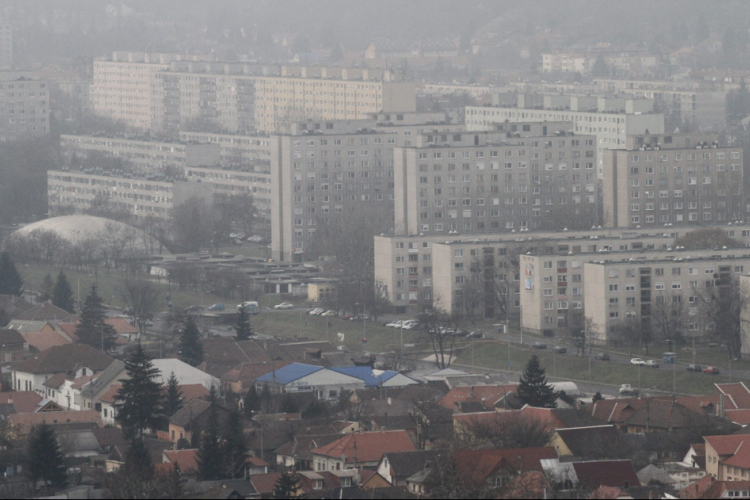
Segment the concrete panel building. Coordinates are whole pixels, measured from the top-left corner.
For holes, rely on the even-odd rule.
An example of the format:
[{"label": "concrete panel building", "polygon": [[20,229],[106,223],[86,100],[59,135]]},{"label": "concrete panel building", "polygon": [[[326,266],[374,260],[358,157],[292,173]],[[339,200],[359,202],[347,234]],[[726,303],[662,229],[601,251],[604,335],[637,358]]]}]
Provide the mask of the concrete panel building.
[{"label": "concrete panel building", "polygon": [[515,122],[572,121],[575,127],[573,131],[577,134],[591,134],[597,137],[598,177],[602,176],[603,150],[623,147],[627,135],[649,133],[660,134],[664,132],[664,115],[653,112],[653,100],[582,95],[505,93],[493,94],[492,106],[466,106],[465,111],[466,124],[469,131],[491,131],[498,124],[506,121]]},{"label": "concrete panel building", "polygon": [[13,30],[11,25],[7,24],[0,24],[0,69],[6,70],[12,68],[13,64]]},{"label": "concrete panel building", "polygon": [[13,141],[19,139],[41,137],[49,134],[49,83],[43,80],[34,80],[9,73],[5,75],[0,74],[0,142]]},{"label": "concrete panel building", "polygon": [[622,148],[604,151],[603,203],[605,224],[612,227],[662,226],[666,224],[689,225],[724,223],[743,219],[743,188],[742,149],[720,147],[716,135],[676,134],[630,135]]},{"label": "concrete panel building", "polygon": [[545,123],[507,123],[499,125],[496,132],[439,134],[421,133],[413,146],[394,149],[395,209],[395,230],[411,234],[447,234],[453,230],[468,234],[496,233],[522,229],[559,229],[572,224],[587,228],[598,222],[598,184],[595,171],[595,136],[574,134],[572,122],[549,122]]}]

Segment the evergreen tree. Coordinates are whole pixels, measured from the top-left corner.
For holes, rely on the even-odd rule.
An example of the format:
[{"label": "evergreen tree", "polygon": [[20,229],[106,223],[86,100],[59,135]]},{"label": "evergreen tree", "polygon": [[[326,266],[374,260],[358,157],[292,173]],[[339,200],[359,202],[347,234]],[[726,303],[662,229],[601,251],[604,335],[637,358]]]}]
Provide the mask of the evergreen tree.
[{"label": "evergreen tree", "polygon": [[155,469],[149,452],[142,439],[133,439],[125,454],[123,466],[116,473],[107,475],[104,485],[106,492],[105,498],[121,499],[142,498],[159,498],[160,482],[166,484],[169,479],[163,477],[156,481]]},{"label": "evergreen tree", "polygon": [[166,400],[165,405],[166,415],[171,417],[173,415],[183,407],[183,396],[174,372],[172,372],[167,382]]},{"label": "evergreen tree", "polygon": [[128,379],[124,380],[121,388],[115,396],[115,405],[117,409],[117,415],[116,419],[123,429],[125,435],[129,438],[140,437],[144,429],[155,428],[161,428],[165,419],[163,398],[160,386],[155,380],[159,375],[159,370],[154,367],[149,356],[145,352],[139,342],[136,349],[127,359],[125,365]]},{"label": "evergreen tree", "polygon": [[95,283],[87,296],[81,312],[81,319],[76,329],[75,333],[81,342],[89,345],[95,348],[104,348],[105,352],[114,347],[115,343],[116,331],[113,326],[105,322],[106,317],[102,299],[97,292],[97,286]]},{"label": "evergreen tree", "polygon": [[297,499],[302,498],[300,492],[300,484],[299,486],[300,479],[298,475],[294,473],[288,473],[284,472],[279,478],[274,486],[272,498],[277,499]]},{"label": "evergreen tree", "polygon": [[154,466],[149,452],[144,443],[142,438],[136,438],[130,442],[130,446],[125,455],[125,460],[121,471],[127,476],[132,478],[136,478],[141,481],[150,481],[154,476]]},{"label": "evergreen tree", "polygon": [[0,294],[5,295],[11,295],[20,296],[23,291],[23,281],[13,261],[7,252],[2,252],[0,255]]},{"label": "evergreen tree", "polygon": [[527,404],[533,407],[556,408],[556,396],[551,385],[548,384],[545,374],[545,370],[541,366],[537,356],[533,355],[527,363],[523,374],[520,379],[517,391],[518,396],[522,403]]},{"label": "evergreen tree", "polygon": [[253,332],[250,317],[243,303],[243,306],[239,308],[239,314],[238,319],[234,327],[236,334],[236,340],[241,341],[250,339],[253,335]]},{"label": "evergreen tree", "polygon": [[245,461],[247,456],[248,450],[247,440],[242,423],[242,417],[238,409],[234,408],[227,419],[223,433],[224,451],[223,455],[225,460],[226,468],[225,474],[231,479],[243,477]]},{"label": "evergreen tree", "polygon": [[184,490],[185,479],[183,477],[180,469],[179,464],[175,463],[172,471],[168,477],[165,485],[163,498],[181,498],[183,494]]},{"label": "evergreen tree", "polygon": [[4,327],[5,326],[9,323],[12,318],[10,316],[4,308],[0,308],[0,327]]},{"label": "evergreen tree", "polygon": [[254,386],[252,386],[244,398],[243,405],[243,409],[245,414],[248,418],[252,418],[255,412],[260,412],[262,403],[261,397],[257,392]]},{"label": "evergreen tree", "polygon": [[210,397],[211,405],[208,410],[208,419],[203,434],[200,439],[200,446],[197,453],[198,471],[199,478],[204,481],[221,479],[225,477],[225,459],[223,447],[218,430],[220,428],[218,415],[216,390],[212,386]]},{"label": "evergreen tree", "polygon": [[41,285],[40,291],[39,300],[43,302],[50,300],[52,300],[54,288],[54,281],[50,274],[47,273]]},{"label": "evergreen tree", "polygon": [[180,359],[184,362],[192,366],[196,366],[203,362],[203,349],[200,332],[193,318],[190,315],[186,320],[180,336]]},{"label": "evergreen tree", "polygon": [[54,430],[44,422],[34,429],[28,439],[28,462],[27,473],[30,480],[35,484],[42,479],[46,487],[50,486],[57,489],[63,489],[67,482],[66,468],[63,464],[63,455],[57,442]]},{"label": "evergreen tree", "polygon": [[609,67],[603,57],[599,56],[595,61],[593,65],[591,70],[591,74],[596,77],[604,77],[609,75],[610,71]]},{"label": "evergreen tree", "polygon": [[70,313],[75,313],[73,292],[65,274],[61,270],[58,275],[53,289],[52,304]]}]

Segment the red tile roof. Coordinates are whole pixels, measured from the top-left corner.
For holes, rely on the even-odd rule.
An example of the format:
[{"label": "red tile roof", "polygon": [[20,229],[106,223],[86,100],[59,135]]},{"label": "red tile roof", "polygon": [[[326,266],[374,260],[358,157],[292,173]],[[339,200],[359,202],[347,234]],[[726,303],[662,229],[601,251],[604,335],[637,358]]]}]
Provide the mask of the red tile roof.
[{"label": "red tile roof", "polygon": [[56,327],[60,330],[66,335],[74,342],[78,342],[79,338],[75,333],[77,329],[78,323],[59,323]]},{"label": "red tile roof", "polygon": [[313,450],[312,453],[340,459],[345,454],[347,463],[355,463],[355,456],[358,463],[367,462],[378,462],[386,452],[411,451],[417,450],[405,429],[392,431],[356,433],[349,434],[329,444]]},{"label": "red tile roof", "polygon": [[0,404],[5,404],[12,403],[14,406],[17,414],[33,413],[43,398],[37,393],[30,391],[19,391],[17,392],[0,392]]},{"label": "red tile roof", "polygon": [[11,329],[0,329],[0,346],[5,345],[10,345],[21,344],[21,345],[25,343],[25,341],[21,334],[17,330]]},{"label": "red tile roof", "polygon": [[646,400],[635,398],[622,398],[618,399],[607,399],[598,401],[591,406],[591,416],[605,422],[618,423],[623,423],[636,411],[645,405]]},{"label": "red tile roof", "polygon": [[188,384],[184,385],[179,386],[183,399],[183,403],[187,403],[195,399],[204,398],[208,397],[210,393],[208,389],[202,384]]},{"label": "red tile roof", "polygon": [[282,475],[278,471],[273,473],[259,474],[250,475],[250,481],[255,489],[260,495],[269,494],[273,492],[275,484]]},{"label": "red tile roof", "polygon": [[725,413],[726,418],[735,423],[744,426],[750,424],[750,409],[738,409],[734,410],[726,410]]},{"label": "red tile roof", "polygon": [[269,465],[268,462],[265,461],[257,457],[255,457],[249,456],[251,457],[247,457],[245,461],[253,466],[258,467],[265,467]]},{"label": "red tile roof", "polygon": [[555,409],[539,408],[524,406],[521,410],[495,411],[477,413],[455,414],[453,417],[454,423],[458,423],[465,427],[480,423],[491,424],[495,421],[498,425],[502,424],[504,419],[519,418],[529,418],[537,420],[549,430],[554,430],[568,427],[555,413]]},{"label": "red tile roof", "polygon": [[455,387],[437,402],[442,406],[452,410],[459,408],[456,403],[474,402],[478,402],[483,405],[486,409],[491,410],[495,409],[495,403],[502,399],[504,396],[513,392],[517,389],[517,384],[499,385],[477,386],[473,387],[465,386]]},{"label": "red tile roof", "polygon": [[750,469],[750,436],[746,435],[729,435],[727,436],[705,436],[704,438],[707,444],[711,446],[717,453],[722,464],[741,468]]},{"label": "red tile roof", "polygon": [[[742,381],[737,383],[715,384],[716,389],[721,393],[730,397],[725,399],[726,408],[731,408],[730,403],[737,409],[750,409],[750,390]],[[731,401],[727,401],[728,398]]]},{"label": "red tile roof", "polygon": [[707,475],[683,489],[679,491],[679,498],[686,499],[697,499],[702,497],[703,493],[711,487],[716,480],[712,477]]},{"label": "red tile roof", "polygon": [[139,333],[139,329],[131,324],[126,319],[122,318],[106,318],[104,323],[111,325],[119,335],[135,334]]},{"label": "red tile roof", "polygon": [[27,333],[21,333],[22,336],[27,343],[32,347],[41,352],[55,346],[59,346],[72,343],[56,332],[29,332]]},{"label": "red tile roof", "polygon": [[525,472],[534,471],[543,472],[540,460],[545,459],[557,459],[557,454],[554,447],[537,447],[533,448],[503,449],[469,450],[456,450],[453,454],[453,459],[462,475],[469,478],[476,483],[484,482],[492,476],[506,469]]},{"label": "red tile roof", "polygon": [[34,425],[38,425],[44,423],[52,424],[57,423],[69,423],[92,422],[102,427],[102,421],[99,412],[92,410],[86,410],[84,411],[66,411],[58,412],[38,413],[20,414],[12,415],[9,419],[18,434],[23,435],[28,435]]},{"label": "red tile roof", "polygon": [[67,378],[67,373],[59,373],[54,375],[45,381],[43,385],[51,389],[57,389],[64,383]]},{"label": "red tile roof", "polygon": [[115,402],[114,397],[119,391],[122,387],[121,383],[113,385],[99,397],[100,401],[112,404]]},{"label": "red tile roof", "polygon": [[[699,498],[706,499],[735,498],[748,498],[746,492],[750,487],[750,481],[716,481],[709,485],[700,496]],[[734,495],[730,493],[734,491]]]},{"label": "red tile roof", "polygon": [[603,460],[601,461],[573,462],[573,467],[580,483],[589,487],[597,488],[600,486],[608,486],[622,488],[626,488],[632,486],[640,486],[640,482],[633,466],[631,460]]},{"label": "red tile roof", "polygon": [[197,449],[185,449],[187,450],[165,451],[164,454],[170,463],[179,465],[181,472],[185,474],[194,474],[198,472],[197,455]]},{"label": "red tile roof", "polygon": [[76,316],[52,304],[50,301],[36,305],[13,318],[14,320],[37,321],[49,321],[70,322],[71,320],[76,318]]},{"label": "red tile roof", "polygon": [[81,367],[87,367],[94,371],[104,371],[115,359],[94,348],[84,344],[68,344],[56,347],[52,347],[29,358],[19,363],[15,367],[16,371],[36,374],[68,372]]}]

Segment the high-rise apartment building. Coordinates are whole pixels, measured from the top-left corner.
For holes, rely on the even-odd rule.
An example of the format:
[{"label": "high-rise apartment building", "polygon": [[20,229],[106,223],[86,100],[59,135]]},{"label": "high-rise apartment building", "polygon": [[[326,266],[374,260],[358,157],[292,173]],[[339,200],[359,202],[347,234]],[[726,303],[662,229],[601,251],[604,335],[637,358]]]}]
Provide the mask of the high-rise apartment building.
[{"label": "high-rise apartment building", "polygon": [[390,228],[393,221],[393,152],[395,147],[409,145],[418,135],[427,131],[447,134],[462,130],[463,126],[440,122],[441,114],[404,114],[392,115],[384,114],[375,119],[355,121],[308,121],[291,125],[291,134],[271,136],[272,240],[274,258],[281,260],[302,259],[318,228],[325,224],[336,224],[355,213],[361,213],[368,217],[378,217]]},{"label": "high-rise apartment building", "polygon": [[720,147],[716,135],[676,134],[630,135],[622,148],[604,151],[603,203],[605,224],[611,227],[663,226],[667,224],[688,225],[708,225],[743,219],[742,199],[743,191],[742,149]]},{"label": "high-rise apartment building", "polygon": [[487,131],[506,121],[518,122],[571,121],[575,124],[573,131],[577,134],[589,134],[596,135],[598,167],[597,173],[600,179],[602,175],[603,150],[608,149],[615,149],[623,146],[627,135],[648,133],[659,134],[664,133],[664,115],[653,110],[653,100],[583,95],[505,93],[493,95],[491,106],[466,106],[465,111],[465,118],[468,131]]},{"label": "high-rise apartment building", "polygon": [[44,136],[49,133],[49,84],[43,80],[32,80],[24,77],[16,78],[14,74],[10,79],[3,79],[0,74],[0,142],[13,141],[18,139]]},{"label": "high-rise apartment building", "polygon": [[95,112],[120,120],[133,127],[161,131],[198,130],[206,132],[240,134],[257,131],[265,133],[290,133],[292,124],[303,120],[361,120],[381,111],[407,113],[416,111],[416,85],[412,82],[394,81],[390,71],[377,69],[308,67],[264,67],[241,63],[220,63],[204,57],[163,54],[114,53],[111,61],[96,60],[94,64],[94,80],[90,94],[92,108]]},{"label": "high-rise apartment building", "polygon": [[595,167],[596,139],[593,135],[576,135],[571,122],[549,122],[545,123],[503,123],[493,132],[438,134],[429,133],[420,134],[414,146],[399,148],[394,151],[395,177],[395,231],[411,234],[446,234],[453,231],[468,234],[496,233],[530,229],[536,230],[590,227],[598,222],[598,184]]}]

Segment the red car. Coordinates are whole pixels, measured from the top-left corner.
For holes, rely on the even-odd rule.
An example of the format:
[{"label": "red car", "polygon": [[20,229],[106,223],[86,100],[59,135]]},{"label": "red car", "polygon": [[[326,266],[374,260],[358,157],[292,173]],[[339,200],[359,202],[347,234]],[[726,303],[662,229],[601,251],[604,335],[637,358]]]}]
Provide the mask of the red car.
[{"label": "red car", "polygon": [[704,369],[704,373],[709,374],[719,375],[720,371],[717,367],[711,366],[709,366]]}]

